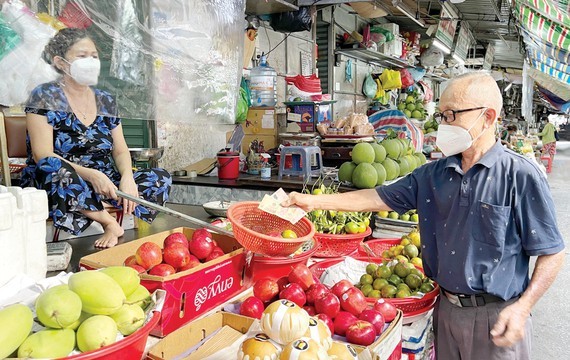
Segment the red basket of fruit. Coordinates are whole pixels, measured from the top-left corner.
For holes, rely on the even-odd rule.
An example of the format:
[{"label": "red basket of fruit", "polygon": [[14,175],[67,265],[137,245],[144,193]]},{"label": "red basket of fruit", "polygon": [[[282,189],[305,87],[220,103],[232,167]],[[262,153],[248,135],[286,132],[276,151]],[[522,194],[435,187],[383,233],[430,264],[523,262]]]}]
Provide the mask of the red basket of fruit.
[{"label": "red basket of fruit", "polygon": [[377,257],[382,257],[382,252],[390,250],[391,247],[399,245],[402,240],[398,238],[390,239],[382,239],[371,239],[360,245],[358,249],[358,254],[361,256],[369,256],[370,254],[366,250],[364,246],[365,244]]},{"label": "red basket of fruit", "polygon": [[[301,218],[298,222],[294,224],[275,215],[266,212],[258,208],[259,202],[250,201],[248,202],[239,202],[231,205],[227,212],[227,216],[231,223],[234,235],[237,241],[246,249],[256,253],[271,256],[289,256],[299,249],[303,244],[312,239],[315,232],[315,228],[312,222],[305,217]],[[278,236],[285,233],[289,235],[286,237]]]},{"label": "red basket of fruit", "polygon": [[367,227],[365,231],[361,233],[349,234],[333,234],[315,233],[314,238],[318,243],[318,247],[314,254],[315,257],[339,257],[349,255],[356,251],[363,240],[371,234],[371,228]]},{"label": "red basket of fruit", "polygon": [[[424,309],[431,307],[435,302],[439,293],[439,286],[434,282],[430,281],[431,287],[425,286],[423,290],[427,290],[421,298],[411,297],[398,298],[390,297],[383,298],[404,312],[404,317]],[[319,279],[324,272],[324,271],[330,267],[345,260],[343,259],[331,259],[318,262],[309,267],[312,273]],[[382,264],[384,260],[380,258],[360,257],[354,258],[357,260],[369,262],[377,264]],[[379,297],[368,297],[366,298],[369,303],[375,303]],[[421,273],[420,281],[422,280],[423,274],[419,268],[415,268],[418,269],[414,273],[419,276]],[[393,297],[396,294],[386,294]],[[419,289],[423,284],[417,286]]]}]

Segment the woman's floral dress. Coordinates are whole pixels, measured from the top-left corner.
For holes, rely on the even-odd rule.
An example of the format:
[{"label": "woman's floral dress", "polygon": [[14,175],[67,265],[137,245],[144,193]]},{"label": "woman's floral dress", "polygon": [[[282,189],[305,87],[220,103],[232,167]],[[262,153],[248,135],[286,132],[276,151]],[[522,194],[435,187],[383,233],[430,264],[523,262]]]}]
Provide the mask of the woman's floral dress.
[{"label": "woman's floral dress", "polygon": [[[115,100],[105,91],[94,89],[99,114],[93,123],[87,126],[80,121],[71,110],[62,88],[57,81],[40,85],[32,91],[25,110],[28,113],[33,113],[45,116],[48,122],[53,128],[53,142],[54,152],[66,160],[75,164],[101,171],[118,187],[120,180],[120,175],[116,168],[112,157],[113,143],[111,132],[121,122],[120,118],[111,114],[117,114]],[[93,190],[91,184],[80,177],[69,163],[56,157],[43,158],[36,164],[33,158],[29,137],[27,137],[28,160],[22,175],[22,187],[30,186],[45,190],[48,194],[50,206],[50,215],[56,227],[76,235],[86,229],[93,222],[80,212],[81,210],[100,211],[104,209],[102,200],[120,209],[116,201],[104,198]],[[172,181],[170,174],[163,169],[154,168],[134,171],[134,179],[138,186],[140,196],[146,200],[162,205],[167,201]],[[157,215],[156,211],[137,205],[133,215],[151,223]]]}]

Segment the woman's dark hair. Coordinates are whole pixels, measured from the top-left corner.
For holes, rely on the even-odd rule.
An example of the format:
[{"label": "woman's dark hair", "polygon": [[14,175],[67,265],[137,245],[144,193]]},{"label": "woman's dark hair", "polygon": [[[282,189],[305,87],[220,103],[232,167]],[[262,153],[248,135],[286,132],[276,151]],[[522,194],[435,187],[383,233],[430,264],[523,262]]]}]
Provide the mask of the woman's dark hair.
[{"label": "woman's dark hair", "polygon": [[519,128],[515,125],[508,125],[507,130],[510,131],[517,131],[518,129]]},{"label": "woman's dark hair", "polygon": [[52,65],[57,72],[61,74],[63,72],[55,66],[53,66],[53,57],[58,56],[64,58],[69,48],[79,41],[86,38],[91,38],[84,29],[68,28],[64,28],[59,31],[49,42],[44,49],[43,54],[43,58],[48,64]]}]

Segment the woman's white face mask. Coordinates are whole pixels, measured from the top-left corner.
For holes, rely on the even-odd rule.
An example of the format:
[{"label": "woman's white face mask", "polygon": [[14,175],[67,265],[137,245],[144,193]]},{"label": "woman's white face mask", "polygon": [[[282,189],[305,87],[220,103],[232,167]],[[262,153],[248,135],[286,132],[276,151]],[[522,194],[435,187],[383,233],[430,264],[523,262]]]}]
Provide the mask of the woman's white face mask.
[{"label": "woman's white face mask", "polygon": [[69,75],[78,83],[82,85],[89,86],[96,85],[98,81],[98,77],[100,73],[100,61],[98,58],[90,57],[84,58],[78,58],[70,63],[65,59],[63,60],[70,64],[70,71]]},{"label": "woman's white face mask", "polygon": [[487,129],[483,130],[480,134],[473,138],[469,132],[478,122],[478,120],[486,113],[487,107],[477,118],[469,129],[465,129],[459,126],[443,124],[439,125],[437,133],[436,145],[443,153],[447,157],[455,155],[463,152],[471,147],[474,141],[478,139]]}]

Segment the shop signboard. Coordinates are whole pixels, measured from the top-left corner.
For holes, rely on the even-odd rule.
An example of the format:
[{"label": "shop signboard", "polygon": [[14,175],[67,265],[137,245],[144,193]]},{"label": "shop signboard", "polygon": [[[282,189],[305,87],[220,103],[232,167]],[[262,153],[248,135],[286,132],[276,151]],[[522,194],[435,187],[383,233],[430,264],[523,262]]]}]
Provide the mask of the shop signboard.
[{"label": "shop signboard", "polygon": [[473,37],[467,21],[462,21],[460,29],[458,33],[458,37],[456,42],[454,51],[454,55],[456,55],[464,61],[467,57],[470,46],[471,46]]},{"label": "shop signboard", "polygon": [[494,58],[494,54],[495,50],[494,45],[495,44],[489,43],[487,47],[487,48],[484,60],[483,67],[484,70],[489,70],[491,69]]},{"label": "shop signboard", "polygon": [[453,42],[458,22],[455,17],[446,7],[442,7],[440,15],[440,20],[436,32],[435,37],[448,47],[449,49],[453,49]]}]

